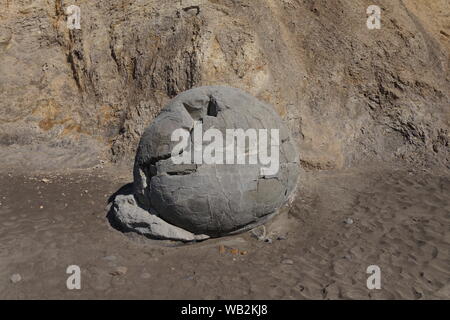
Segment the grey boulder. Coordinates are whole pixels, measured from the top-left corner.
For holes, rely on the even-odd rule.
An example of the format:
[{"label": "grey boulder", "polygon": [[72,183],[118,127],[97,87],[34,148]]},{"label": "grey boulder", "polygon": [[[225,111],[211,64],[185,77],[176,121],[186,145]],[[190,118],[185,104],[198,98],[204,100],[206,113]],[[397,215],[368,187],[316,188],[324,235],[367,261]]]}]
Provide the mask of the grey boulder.
[{"label": "grey boulder", "polygon": [[[298,151],[288,129],[273,108],[241,90],[223,86],[209,86],[192,89],[182,93],[176,97],[166,106],[145,131],[140,141],[135,159],[134,170],[134,195],[123,197],[116,197],[112,212],[115,220],[123,229],[140,233],[152,238],[188,241],[202,240],[208,237],[217,237],[245,231],[261,224],[277,213],[278,209],[291,199],[296,188],[299,173],[298,168]],[[261,168],[267,166],[260,163],[250,165],[247,160],[244,164],[174,164],[170,154],[178,141],[171,141],[172,132],[176,129],[182,128],[190,132],[193,148],[198,147],[192,138],[194,134],[194,121],[202,122],[203,132],[211,128],[217,129],[225,136],[227,129],[279,129],[279,170],[271,175],[264,174]],[[244,146],[246,153],[249,149],[248,143]],[[203,147],[208,144],[203,141]]]}]

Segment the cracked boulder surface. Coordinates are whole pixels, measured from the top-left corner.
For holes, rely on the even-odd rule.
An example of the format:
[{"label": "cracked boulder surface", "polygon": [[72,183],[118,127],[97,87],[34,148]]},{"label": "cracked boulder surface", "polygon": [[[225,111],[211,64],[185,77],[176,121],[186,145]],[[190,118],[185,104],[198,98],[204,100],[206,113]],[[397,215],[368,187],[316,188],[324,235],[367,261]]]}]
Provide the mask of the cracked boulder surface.
[{"label": "cracked boulder surface", "polygon": [[[289,201],[296,188],[299,172],[299,161],[298,152],[289,130],[271,106],[260,101],[242,90],[223,86],[207,86],[189,90],[179,95],[171,101],[145,131],[140,141],[135,160],[134,171],[134,195],[118,197],[113,205],[114,220],[127,231],[134,231],[154,238],[189,241],[222,236],[248,230],[265,222],[276,213],[278,209]],[[211,128],[218,129],[225,138],[226,129],[279,129],[279,171],[271,175],[266,175],[261,169],[266,165],[250,164],[247,156],[245,163],[235,164],[174,164],[171,157],[172,150],[179,141],[171,141],[172,132],[181,127],[189,132],[194,150],[199,143],[191,137],[195,134],[194,121],[202,122],[203,132]],[[245,153],[249,152],[249,142],[245,146]],[[210,144],[203,142],[203,148]],[[130,216],[130,211],[138,214]]]}]

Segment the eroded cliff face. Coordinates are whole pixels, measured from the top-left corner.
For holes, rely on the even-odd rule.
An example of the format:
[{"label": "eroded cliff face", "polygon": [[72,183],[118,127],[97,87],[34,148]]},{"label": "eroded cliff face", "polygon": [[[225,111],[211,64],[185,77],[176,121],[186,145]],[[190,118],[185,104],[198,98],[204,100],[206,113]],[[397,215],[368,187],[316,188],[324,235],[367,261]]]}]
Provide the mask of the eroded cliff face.
[{"label": "eroded cliff face", "polygon": [[[138,140],[144,129],[170,99],[183,91],[196,86],[224,84],[240,88],[272,104],[289,125],[298,142],[301,162],[305,168],[342,168],[373,160],[414,162],[418,164],[450,166],[450,81],[449,77],[450,27],[450,6],[447,0],[422,1],[418,0],[353,1],[297,0],[132,0],[114,1],[84,0],[0,0],[0,153],[4,162],[22,165],[32,163],[41,167],[86,166],[105,156],[117,161],[133,159]],[[371,3],[382,7],[381,30],[368,30],[366,9]],[[73,3],[81,8],[81,30],[68,30],[65,9]]]}]

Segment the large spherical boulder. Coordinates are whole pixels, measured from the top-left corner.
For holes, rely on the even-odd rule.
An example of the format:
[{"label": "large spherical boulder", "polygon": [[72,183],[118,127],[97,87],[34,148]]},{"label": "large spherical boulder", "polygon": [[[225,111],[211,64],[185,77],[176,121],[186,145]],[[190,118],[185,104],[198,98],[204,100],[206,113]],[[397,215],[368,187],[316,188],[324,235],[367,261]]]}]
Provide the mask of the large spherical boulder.
[{"label": "large spherical boulder", "polygon": [[247,230],[264,222],[286,203],[296,187],[298,176],[298,152],[288,129],[273,108],[239,89],[221,86],[209,86],[191,89],[175,97],[145,131],[140,141],[135,160],[134,171],[134,196],[116,198],[113,210],[116,220],[126,229],[136,231],[151,237],[189,241],[221,236]]}]

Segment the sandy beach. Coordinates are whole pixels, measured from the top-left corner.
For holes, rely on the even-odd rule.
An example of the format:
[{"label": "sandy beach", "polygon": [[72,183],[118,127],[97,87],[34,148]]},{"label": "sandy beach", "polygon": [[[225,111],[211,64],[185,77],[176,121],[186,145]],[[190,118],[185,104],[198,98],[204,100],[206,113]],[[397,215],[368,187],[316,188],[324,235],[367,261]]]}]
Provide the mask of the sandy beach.
[{"label": "sandy beach", "polygon": [[[16,171],[1,173],[0,200],[0,299],[7,299],[295,299],[450,299],[450,176],[448,172],[423,169],[391,169],[375,166],[337,171],[306,172],[303,176],[296,200],[266,226],[266,242],[257,238],[261,230],[187,245],[149,240],[141,236],[120,233],[108,224],[106,207],[110,196],[133,179],[127,170],[106,165],[105,168],[21,174]],[[365,272],[369,265],[379,265],[381,272],[381,290],[369,290],[365,284],[369,275]],[[81,268],[81,290],[68,290],[66,268],[75,264]],[[10,280],[13,274],[19,274],[21,279],[17,282]]]}]

